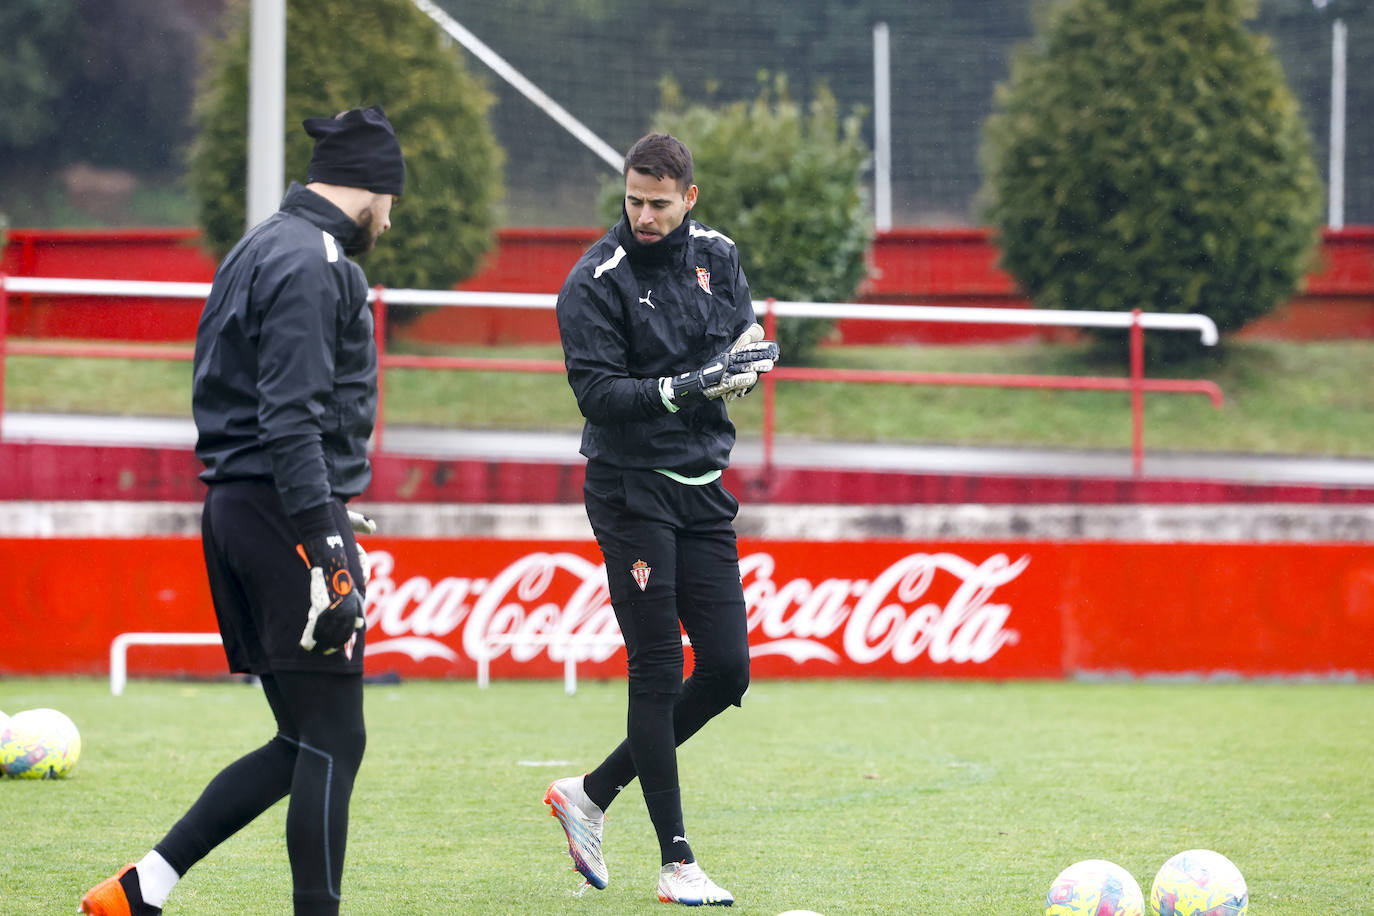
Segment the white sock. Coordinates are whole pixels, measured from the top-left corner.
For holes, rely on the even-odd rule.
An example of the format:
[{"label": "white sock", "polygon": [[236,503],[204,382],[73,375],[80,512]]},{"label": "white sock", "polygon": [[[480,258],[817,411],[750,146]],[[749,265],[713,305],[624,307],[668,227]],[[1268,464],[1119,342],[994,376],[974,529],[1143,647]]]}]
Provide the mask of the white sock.
[{"label": "white sock", "polygon": [[164,907],[172,889],[180,877],[172,866],[156,851],[151,851],[136,864],[141,892],[145,903],[158,908]]}]

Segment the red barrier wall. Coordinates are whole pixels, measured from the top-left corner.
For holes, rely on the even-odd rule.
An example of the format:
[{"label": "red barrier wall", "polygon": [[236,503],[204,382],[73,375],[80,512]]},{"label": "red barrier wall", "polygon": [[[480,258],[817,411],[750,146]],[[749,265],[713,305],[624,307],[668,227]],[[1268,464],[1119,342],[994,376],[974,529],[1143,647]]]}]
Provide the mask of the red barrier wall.
[{"label": "red barrier wall", "polygon": [[[829,469],[776,468],[770,473],[748,465],[726,469],[726,485],[746,501],[785,504],[860,505],[983,503],[994,504],[1229,504],[1246,503],[1363,505],[1374,503],[1374,487],[1306,484],[1271,484],[1224,481],[1062,476],[1049,477]],[[0,500],[107,500],[200,502],[205,488],[196,477],[203,468],[189,449],[0,442]],[[581,504],[584,466],[580,463],[430,459],[403,455],[373,455],[373,482],[361,498],[368,502],[491,504]]]},{"label": "red barrier wall", "polygon": [[[858,298],[871,303],[1028,307],[1011,278],[996,268],[997,252],[988,229],[903,229],[880,233],[873,246],[871,272]],[[194,230],[15,230],[0,258],[0,272],[26,276],[148,280],[209,281],[216,263],[196,246]],[[1305,339],[1374,338],[1374,226],[1324,232],[1318,269],[1307,279],[1305,292],[1241,332],[1242,337]],[[62,297],[60,301],[25,295],[13,297],[9,334],[16,336],[185,341],[193,338],[200,303],[125,299],[117,309],[100,297]],[[602,232],[598,229],[507,228],[499,233],[498,243],[478,273],[459,288],[477,290],[555,293],[575,260]],[[401,338],[432,342],[477,343],[555,342],[558,334],[552,313],[488,309],[433,309],[397,333]],[[845,343],[920,342],[960,343],[1020,339],[1062,339],[1068,331],[988,326],[926,325],[846,320],[839,325]]]},{"label": "red barrier wall", "polygon": [[[743,541],[740,546],[755,676],[1052,678],[1075,674],[1236,674],[1246,676],[1374,676],[1374,546],[1342,544],[1216,544],[976,542],[941,543]],[[472,539],[413,540],[369,538],[375,571],[367,602],[368,670],[410,676],[472,678],[489,634],[607,634],[615,631],[595,543]],[[0,539],[0,674],[105,673],[111,639],[126,631],[213,631],[198,538],[84,539]],[[223,657],[216,648],[141,648],[131,650],[131,674],[222,673]],[[557,677],[562,654],[533,646],[490,650],[493,677]],[[578,668],[587,677],[622,675],[623,651],[605,649]]]}]

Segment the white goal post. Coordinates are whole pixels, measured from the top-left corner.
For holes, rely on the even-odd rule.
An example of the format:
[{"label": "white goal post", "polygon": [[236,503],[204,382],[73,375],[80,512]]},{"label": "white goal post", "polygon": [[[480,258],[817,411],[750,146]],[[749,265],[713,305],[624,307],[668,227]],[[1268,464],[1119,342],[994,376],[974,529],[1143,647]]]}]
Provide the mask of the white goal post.
[{"label": "white goal post", "polygon": [[222,644],[220,633],[198,632],[128,632],[120,634],[112,641],[110,651],[110,688],[112,696],[121,696],[127,683],[127,654],[130,646],[139,645],[213,646]]}]

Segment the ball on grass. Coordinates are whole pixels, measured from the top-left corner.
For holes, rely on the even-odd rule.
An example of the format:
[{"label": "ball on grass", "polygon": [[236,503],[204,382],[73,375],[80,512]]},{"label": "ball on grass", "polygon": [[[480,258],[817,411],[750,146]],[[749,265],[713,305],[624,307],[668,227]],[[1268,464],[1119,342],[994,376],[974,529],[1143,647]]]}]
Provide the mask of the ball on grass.
[{"label": "ball on grass", "polygon": [[48,708],[40,708],[22,711],[10,717],[0,730],[0,768],[10,778],[43,779],[55,779],[67,777],[79,758],[82,747],[79,732],[69,717],[57,710]]},{"label": "ball on grass", "polygon": [[1092,859],[1077,862],[1064,869],[1055,879],[1046,897],[1045,916],[1143,916],[1144,901],[1142,892],[1136,880],[1122,867],[1106,860]]},{"label": "ball on grass", "polygon": [[1245,916],[1248,909],[1248,888],[1240,870],[1225,856],[1212,850],[1197,849],[1181,852],[1170,858],[1159,870],[1152,885],[1150,904],[1152,916]]}]

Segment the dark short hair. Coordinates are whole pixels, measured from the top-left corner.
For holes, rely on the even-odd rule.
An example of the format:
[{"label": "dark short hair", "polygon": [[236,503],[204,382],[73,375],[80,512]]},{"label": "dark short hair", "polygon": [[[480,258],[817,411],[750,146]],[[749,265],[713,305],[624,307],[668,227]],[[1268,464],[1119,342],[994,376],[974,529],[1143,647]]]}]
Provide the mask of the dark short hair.
[{"label": "dark short hair", "polygon": [[660,180],[666,177],[675,179],[680,192],[685,192],[693,183],[693,157],[687,146],[672,135],[656,133],[647,135],[635,142],[626,155],[623,175],[627,177],[632,169]]}]

